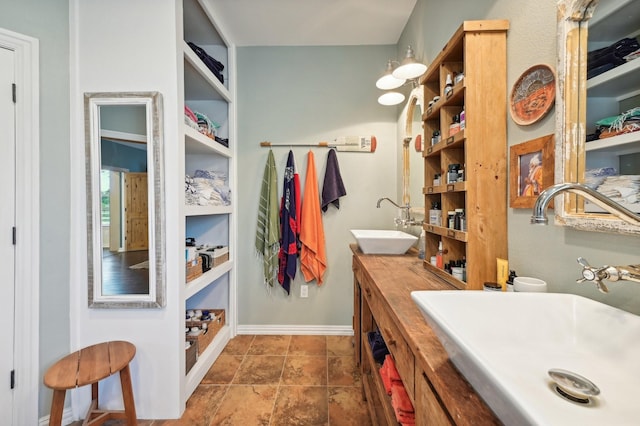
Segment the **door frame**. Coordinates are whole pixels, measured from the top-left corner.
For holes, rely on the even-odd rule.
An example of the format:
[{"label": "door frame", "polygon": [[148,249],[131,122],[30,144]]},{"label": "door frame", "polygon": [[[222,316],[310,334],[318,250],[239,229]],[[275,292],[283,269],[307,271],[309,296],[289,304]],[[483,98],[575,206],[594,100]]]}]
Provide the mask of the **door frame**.
[{"label": "door frame", "polygon": [[14,343],[14,365],[16,378],[14,415],[12,420],[14,425],[33,425],[38,423],[38,398],[33,396],[40,395],[39,364],[39,286],[40,281],[39,182],[39,41],[35,38],[0,28],[0,45],[15,52],[16,114],[16,159],[16,220],[17,240],[15,248],[15,334],[20,337]]}]

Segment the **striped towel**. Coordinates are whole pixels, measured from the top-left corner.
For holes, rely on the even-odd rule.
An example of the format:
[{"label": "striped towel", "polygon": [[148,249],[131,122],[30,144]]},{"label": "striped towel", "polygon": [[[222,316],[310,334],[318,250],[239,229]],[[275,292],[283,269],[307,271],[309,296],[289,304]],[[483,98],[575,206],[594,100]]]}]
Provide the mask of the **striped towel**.
[{"label": "striped towel", "polygon": [[277,280],[278,266],[278,258],[280,231],[279,220],[279,209],[277,191],[277,172],[273,153],[270,149],[263,176],[258,214],[255,246],[258,254],[263,261],[264,282],[272,288]]}]

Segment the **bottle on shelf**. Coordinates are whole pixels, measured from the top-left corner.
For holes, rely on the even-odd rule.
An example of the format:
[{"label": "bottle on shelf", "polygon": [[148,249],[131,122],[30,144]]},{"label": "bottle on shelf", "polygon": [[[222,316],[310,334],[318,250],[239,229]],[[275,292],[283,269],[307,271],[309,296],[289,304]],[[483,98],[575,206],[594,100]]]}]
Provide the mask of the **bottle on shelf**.
[{"label": "bottle on shelf", "polygon": [[443,256],[443,249],[442,240],[440,240],[439,243],[438,250],[436,254],[436,267],[443,269],[444,265]]},{"label": "bottle on shelf", "polygon": [[424,259],[425,257],[426,243],[426,234],[424,228],[421,232],[418,242],[418,255],[419,259]]},{"label": "bottle on shelf", "polygon": [[447,227],[450,229],[455,229],[455,212],[453,209],[452,211],[448,211],[448,216]]},{"label": "bottle on shelf", "polygon": [[449,136],[452,136],[460,132],[461,126],[460,121],[461,119],[459,114],[455,114],[452,118],[452,121],[449,127]]},{"label": "bottle on shelf", "polygon": [[444,96],[446,97],[450,96],[450,95],[453,90],[453,82],[451,74],[447,74],[445,85],[443,92]]},{"label": "bottle on shelf", "polygon": [[435,200],[432,204],[431,208],[429,211],[429,224],[437,226],[441,226],[442,224],[442,213],[440,205],[440,203],[436,201]]}]

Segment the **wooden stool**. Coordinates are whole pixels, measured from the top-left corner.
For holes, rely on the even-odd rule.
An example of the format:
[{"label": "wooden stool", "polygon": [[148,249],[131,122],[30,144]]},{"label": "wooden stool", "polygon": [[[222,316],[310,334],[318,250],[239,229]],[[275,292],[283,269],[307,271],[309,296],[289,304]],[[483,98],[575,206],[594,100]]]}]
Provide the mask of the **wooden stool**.
[{"label": "wooden stool", "polygon": [[[136,350],[134,345],[125,341],[111,341],[89,346],[64,357],[48,369],[44,377],[44,384],[54,390],[52,405],[49,423],[50,426],[60,426],[62,419],[66,390],[90,384],[92,385],[92,402],[83,425],[101,425],[108,419],[126,419],[128,426],[137,425],[136,416],[129,365],[135,354]],[[124,410],[110,411],[98,409],[98,382],[116,373],[120,372],[120,379],[124,403]]]}]

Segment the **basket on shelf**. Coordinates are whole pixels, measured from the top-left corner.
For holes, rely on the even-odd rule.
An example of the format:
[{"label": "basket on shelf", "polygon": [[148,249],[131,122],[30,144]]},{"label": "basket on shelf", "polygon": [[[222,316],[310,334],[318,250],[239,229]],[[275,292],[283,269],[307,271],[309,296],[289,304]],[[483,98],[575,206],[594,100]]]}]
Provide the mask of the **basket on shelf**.
[{"label": "basket on shelf", "polygon": [[187,262],[186,265],[186,282],[192,281],[203,274],[202,260],[198,255],[195,260]]},{"label": "basket on shelf", "polygon": [[185,374],[188,374],[189,372],[195,364],[197,360],[198,356],[197,347],[197,342],[192,342],[190,346],[184,350],[186,351],[185,355]]},{"label": "basket on shelf", "polygon": [[204,321],[196,320],[186,320],[186,327],[190,328],[193,327],[197,327],[202,328],[203,323],[207,323],[207,328],[205,332],[202,332],[196,336],[186,336],[187,340],[195,342],[197,346],[197,353],[199,357],[207,348],[207,347],[213,340],[215,336],[225,324],[225,309],[202,309],[203,311],[207,310],[212,314],[212,319]]}]

